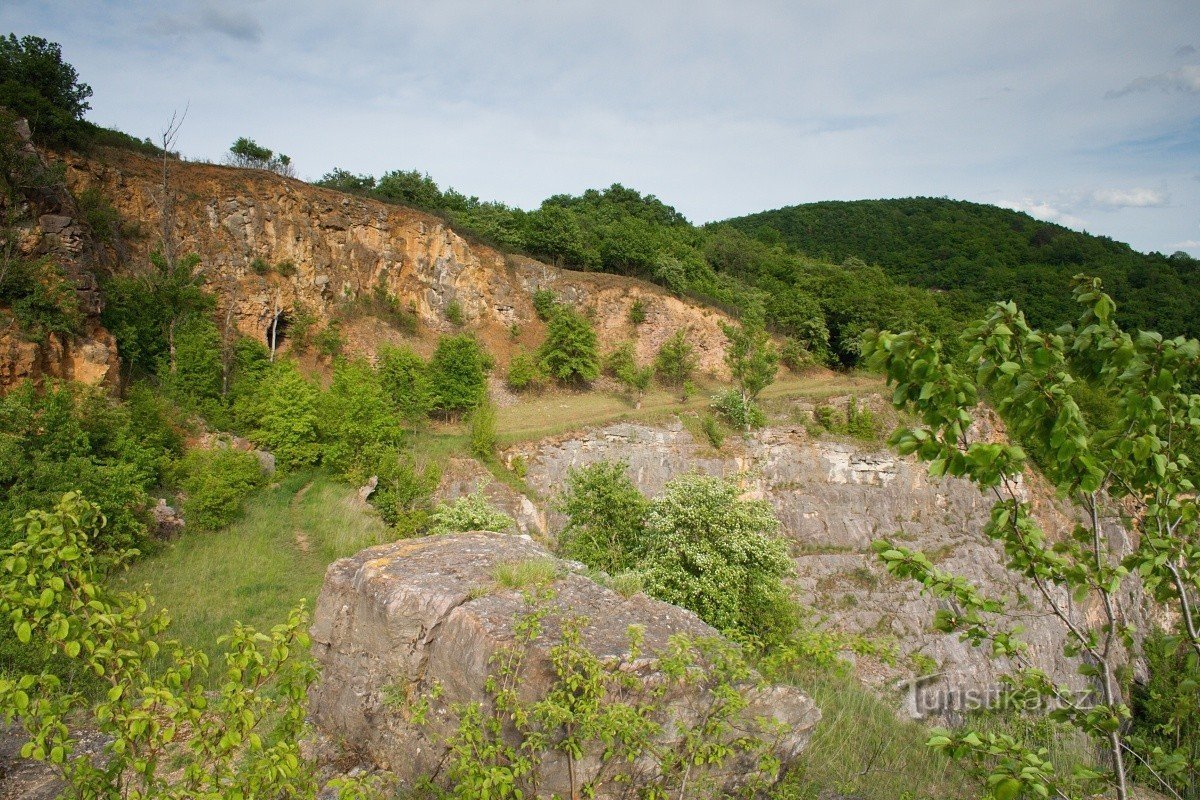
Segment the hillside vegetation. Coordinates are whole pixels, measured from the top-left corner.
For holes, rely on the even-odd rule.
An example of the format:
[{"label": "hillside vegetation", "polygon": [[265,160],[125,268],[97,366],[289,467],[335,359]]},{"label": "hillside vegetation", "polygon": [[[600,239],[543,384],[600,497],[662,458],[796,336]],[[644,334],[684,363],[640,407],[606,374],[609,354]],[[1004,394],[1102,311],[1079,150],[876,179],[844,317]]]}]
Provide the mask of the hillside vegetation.
[{"label": "hillside vegetation", "polygon": [[1070,300],[1071,277],[1081,271],[1100,277],[1118,303],[1120,323],[1130,328],[1193,336],[1200,334],[1200,285],[1196,281],[1200,263],[1183,252],[1144,254],[1110,238],[1082,233],[1017,212],[994,206],[941,198],[813,202],[754,214],[722,223],[766,242],[778,242],[809,257],[841,264],[849,258],[880,266],[892,282],[944,292],[944,300],[959,313],[974,314],[989,302],[1013,300],[1023,309],[1032,324],[1050,328],[1073,320],[1076,312]]}]

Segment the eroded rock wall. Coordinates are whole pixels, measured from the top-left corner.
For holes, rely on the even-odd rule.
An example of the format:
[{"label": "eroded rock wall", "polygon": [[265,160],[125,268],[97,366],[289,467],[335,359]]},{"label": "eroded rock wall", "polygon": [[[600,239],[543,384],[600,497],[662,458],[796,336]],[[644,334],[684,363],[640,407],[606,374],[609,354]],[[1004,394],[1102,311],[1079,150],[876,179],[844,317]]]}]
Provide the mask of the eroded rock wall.
[{"label": "eroded rock wall", "polygon": [[[369,297],[379,286],[417,314],[425,335],[413,343],[421,350],[435,335],[459,330],[447,318],[447,307],[457,302],[466,328],[477,331],[503,366],[517,346],[533,347],[541,340],[544,326],[536,317],[530,298],[537,288],[552,288],[564,302],[591,315],[602,343],[635,340],[639,358],[648,363],[663,340],[677,329],[689,329],[703,372],[724,376],[724,337],[719,327],[723,314],[676,298],[651,284],[611,275],[563,270],[525,258],[506,256],[486,246],[469,242],[435,217],[406,208],[342,194],[263,171],[180,162],[171,166],[176,202],[174,214],[178,253],[199,253],[202,271],[225,309],[231,307],[240,332],[263,340],[274,316],[303,306],[325,322],[354,298]],[[126,220],[138,222],[143,234],[127,243],[128,269],[137,270],[160,241],[161,164],[128,154],[111,153],[106,163],[78,158],[69,162],[68,179],[76,191],[96,187]],[[369,355],[386,332],[374,328],[350,339],[354,348]],[[628,321],[629,307],[639,298],[647,305],[647,320],[636,331]],[[296,274],[258,273],[251,266],[256,259],[267,265],[292,264]]]}]

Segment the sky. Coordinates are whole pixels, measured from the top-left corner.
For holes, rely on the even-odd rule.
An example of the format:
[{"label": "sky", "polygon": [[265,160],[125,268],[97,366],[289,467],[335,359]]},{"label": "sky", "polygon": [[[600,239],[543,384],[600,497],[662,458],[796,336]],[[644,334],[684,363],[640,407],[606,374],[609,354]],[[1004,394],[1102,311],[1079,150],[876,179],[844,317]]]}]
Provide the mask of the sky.
[{"label": "sky", "polygon": [[315,179],[337,166],[357,173],[417,169],[467,194],[532,209],[548,196],[621,183],[664,200],[698,223],[804,202],[911,196],[944,196],[1020,209],[1034,216],[1129,243],[1138,250],[1200,254],[1200,2],[1165,1],[945,0],[805,2],[455,1],[163,0],[140,2],[5,0],[0,6],[0,33],[35,34],[56,42],[94,92],[90,121],[156,139],[173,112],[188,109],[177,146],[186,157],[218,160],[241,135],[291,157],[301,178]]}]

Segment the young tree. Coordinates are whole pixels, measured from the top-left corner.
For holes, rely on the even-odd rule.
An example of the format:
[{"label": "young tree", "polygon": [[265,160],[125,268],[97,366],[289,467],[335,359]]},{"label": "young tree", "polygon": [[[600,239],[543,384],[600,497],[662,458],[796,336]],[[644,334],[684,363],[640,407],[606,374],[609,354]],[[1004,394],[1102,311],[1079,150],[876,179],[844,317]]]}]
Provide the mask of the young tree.
[{"label": "young tree", "polygon": [[698,362],[693,346],[687,340],[685,330],[679,329],[664,342],[655,359],[655,371],[662,380],[679,391],[682,401],[687,399],[686,389]]},{"label": "young tree", "polygon": [[275,456],[277,468],[286,471],[305,468],[317,464],[321,454],[318,429],[320,418],[319,407],[320,391],[301,375],[295,363],[289,359],[270,364],[259,384],[239,398],[234,408],[234,415],[238,422],[249,431],[248,436],[256,445],[266,448]]},{"label": "young tree", "polygon": [[648,389],[654,373],[654,366],[637,367],[632,343],[626,342],[610,353],[606,361],[606,371],[624,385],[633,397],[635,409],[640,409],[644,395]]},{"label": "young tree", "polygon": [[429,366],[418,354],[406,347],[388,347],[380,350],[378,369],[380,382],[402,416],[410,422],[420,422],[428,416],[432,405]]},{"label": "young tree", "polygon": [[377,472],[378,462],[392,458],[404,435],[394,414],[392,400],[382,387],[378,374],[368,363],[362,360],[336,362],[331,385],[319,402],[323,462],[353,481],[365,480]]},{"label": "young tree", "polygon": [[561,382],[579,385],[589,383],[599,376],[600,364],[597,348],[597,338],[594,328],[586,317],[572,309],[561,306],[551,318],[546,337],[539,351],[541,366],[549,376]]},{"label": "young tree", "polygon": [[519,350],[511,359],[506,379],[506,386],[513,391],[521,392],[533,389],[540,389],[545,378],[541,366],[535,357],[524,350]]},{"label": "young tree", "polygon": [[[1200,396],[1189,391],[1200,376],[1200,342],[1148,332],[1124,333],[1113,321],[1115,306],[1097,280],[1078,276],[1075,298],[1085,308],[1077,324],[1052,333],[1032,329],[1013,303],[1001,303],[963,335],[969,350],[964,366],[943,358],[940,345],[914,332],[867,336],[864,352],[895,386],[894,403],[920,416],[921,425],[897,430],[889,441],[903,454],[916,453],[934,476],[951,475],[972,480],[996,500],[984,533],[1003,544],[1009,568],[1029,582],[1067,634],[1065,655],[1079,657],[1080,671],[1096,685],[1095,702],[1084,702],[1030,663],[1026,647],[1004,619],[1005,603],[987,597],[963,579],[936,568],[927,557],[890,540],[875,543],[891,574],[917,581],[943,605],[935,624],[1022,666],[1014,681],[1058,706],[1050,716],[1089,735],[1108,755],[1095,781],[1067,773],[1007,735],[939,732],[929,743],[956,756],[972,757],[988,767],[995,796],[1079,796],[1091,782],[1107,784],[1120,800],[1130,797],[1130,774],[1136,765],[1162,791],[1179,798],[1171,779],[1187,761],[1180,753],[1148,746],[1127,734],[1130,710],[1119,672],[1141,637],[1128,604],[1140,588],[1179,613],[1182,641],[1200,658],[1200,546],[1193,458],[1200,450]],[[1018,485],[1029,458],[1022,445],[973,440],[969,434],[977,401],[985,396],[1004,420],[1012,438],[1033,450],[1042,473],[1058,490],[1077,502],[1082,519],[1068,539],[1053,542],[1041,528]],[[1098,424],[1083,415],[1073,393],[1082,379],[1109,395],[1116,409],[1107,421]],[[1105,520],[1130,517],[1136,545],[1124,555]]]},{"label": "young tree", "polygon": [[748,434],[750,429],[749,410],[763,389],[774,381],[778,367],[779,355],[762,323],[761,317],[748,315],[746,320],[740,327],[722,323],[721,327],[728,341],[725,360],[738,387],[742,406],[746,412],[745,429]]},{"label": "young tree", "polygon": [[487,398],[487,373],[491,367],[491,360],[476,340],[468,334],[441,337],[429,364],[430,391],[433,411],[454,419],[481,404]]},{"label": "young tree", "polygon": [[648,502],[628,476],[629,463],[625,461],[603,461],[581,468],[573,468],[568,471],[565,491],[556,504],[557,509],[568,516],[568,522],[559,536],[559,549],[564,556],[584,563],[591,567],[615,574],[635,567],[637,554],[644,540],[644,518]]}]

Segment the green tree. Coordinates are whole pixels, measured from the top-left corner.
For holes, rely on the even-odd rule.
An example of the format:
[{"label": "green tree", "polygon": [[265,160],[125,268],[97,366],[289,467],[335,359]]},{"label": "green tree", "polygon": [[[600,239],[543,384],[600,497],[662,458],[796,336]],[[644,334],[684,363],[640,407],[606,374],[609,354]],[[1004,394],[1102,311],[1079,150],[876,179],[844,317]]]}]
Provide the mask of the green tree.
[{"label": "green tree", "polygon": [[[738,388],[743,409],[748,412],[763,389],[774,381],[777,372],[779,356],[759,317],[749,315],[740,327],[722,323],[721,327],[728,341],[725,361]],[[750,428],[750,414],[746,413],[745,430],[748,434]]]},{"label": "green tree", "polygon": [[521,392],[540,388],[544,378],[541,366],[533,355],[524,350],[518,350],[511,359],[506,379],[506,384],[510,390]]},{"label": "green tree", "polygon": [[319,402],[319,427],[322,443],[323,463],[352,481],[364,481],[377,472],[378,461],[394,458],[394,452],[402,442],[403,432],[394,413],[392,400],[382,387],[379,376],[369,364],[361,359],[335,363],[331,385]]},{"label": "green tree", "polygon": [[494,457],[497,444],[496,417],[495,409],[490,402],[483,402],[471,412],[469,431],[471,453],[477,457],[486,460]]},{"label": "green tree", "polygon": [[[1096,280],[1078,276],[1074,297],[1084,308],[1078,323],[1049,334],[1031,327],[1013,302],[996,304],[988,316],[965,331],[966,363],[944,359],[939,344],[918,333],[881,333],[867,338],[864,352],[895,386],[894,404],[917,415],[921,424],[897,430],[889,441],[901,452],[928,461],[931,474],[968,478],[996,499],[984,533],[1003,545],[1008,568],[1030,584],[1066,634],[1064,655],[1079,656],[1080,672],[1098,688],[1094,702],[1083,702],[1037,668],[1005,613],[1005,602],[987,596],[965,580],[935,567],[926,556],[887,539],[874,545],[892,575],[917,581],[944,606],[934,624],[1019,666],[1013,679],[1018,686],[1059,706],[1049,716],[1090,736],[1106,755],[1092,776],[1068,773],[1007,735],[939,731],[930,745],[979,762],[990,772],[989,783],[1011,797],[1028,790],[1032,795],[1074,797],[1106,786],[1123,800],[1131,795],[1129,780],[1134,763],[1149,770],[1157,789],[1173,793],[1172,781],[1186,763],[1186,753],[1148,745],[1127,733],[1131,711],[1121,678],[1121,666],[1140,641],[1128,603],[1142,591],[1177,611],[1184,643],[1200,657],[1200,616],[1196,607],[1200,570],[1193,454],[1200,452],[1200,396],[1186,390],[1200,377],[1200,341],[1150,333],[1126,334],[1114,323],[1115,305]],[[970,432],[977,401],[987,396],[1015,440],[1026,443],[1046,479],[1081,509],[1081,520],[1069,537],[1057,542],[1046,535],[1017,485],[1031,455],[1019,444],[973,440]],[[1114,398],[1116,412],[1101,428],[1082,414],[1071,389],[1082,378]],[[1131,517],[1138,532],[1133,552],[1123,558],[1107,519]]]},{"label": "green tree", "polygon": [[633,396],[635,408],[640,410],[645,393],[649,388],[654,373],[653,365],[638,367],[635,360],[633,344],[625,341],[606,358],[606,371],[619,381]]},{"label": "green tree", "polygon": [[278,469],[285,471],[305,468],[316,464],[322,454],[319,442],[320,404],[320,391],[301,375],[295,363],[290,360],[281,360],[271,364],[255,387],[239,398],[234,408],[235,417],[253,443],[272,452]]},{"label": "green tree", "polygon": [[441,337],[429,364],[430,391],[433,411],[447,417],[456,418],[484,402],[487,396],[487,374],[493,363],[476,339],[467,334]]},{"label": "green tree", "polygon": [[90,109],[88,99],[93,94],[90,86],[81,82],[75,68],[63,61],[60,45],[37,36],[19,37],[11,33],[6,37],[0,37],[0,105],[8,108],[28,120],[35,140],[48,145],[58,146],[80,143],[83,114]]},{"label": "green tree", "polygon": [[[210,416],[217,413],[216,424],[222,424],[220,416],[223,393],[224,366],[221,359],[221,338],[216,326],[207,316],[194,314],[184,317],[173,329],[174,354],[164,354],[156,372],[160,376],[164,391],[180,407]],[[173,356],[173,366],[169,361]]]},{"label": "green tree", "polygon": [[594,328],[586,317],[572,309],[562,307],[553,315],[548,326],[547,335],[539,351],[539,359],[542,367],[547,374],[560,382],[578,385],[589,383],[600,375],[600,362],[597,349],[597,338]]},{"label": "green tree", "polygon": [[661,380],[680,391],[681,400],[686,400],[686,388],[698,363],[693,347],[687,339],[686,330],[679,329],[663,343],[659,350],[654,363],[655,370]]},{"label": "green tree", "polygon": [[730,482],[690,473],[671,481],[660,496],[651,501],[645,515],[645,537],[637,556],[648,595],[689,609],[721,631],[762,644],[776,643],[791,633],[795,623],[794,608],[783,580],[793,573],[786,543],[777,534],[779,525],[768,502],[741,500],[739,488]]},{"label": "green tree", "polygon": [[419,422],[425,419],[431,411],[433,401],[430,383],[429,365],[417,354],[408,347],[386,347],[380,349],[378,369],[380,383],[403,418],[410,422]]},{"label": "green tree", "polygon": [[628,461],[603,461],[585,467],[568,470],[565,490],[555,507],[569,518],[558,539],[559,551],[568,558],[580,561],[593,568],[616,574],[637,567],[637,555],[644,544],[644,517],[649,503],[628,477]]}]

